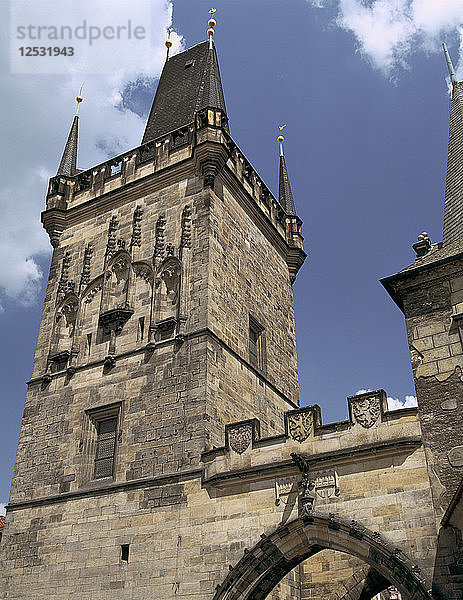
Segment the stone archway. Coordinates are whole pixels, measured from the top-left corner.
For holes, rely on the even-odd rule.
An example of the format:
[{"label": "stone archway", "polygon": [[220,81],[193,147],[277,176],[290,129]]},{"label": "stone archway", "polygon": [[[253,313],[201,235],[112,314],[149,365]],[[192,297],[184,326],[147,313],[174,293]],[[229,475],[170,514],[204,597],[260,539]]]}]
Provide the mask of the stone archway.
[{"label": "stone archway", "polygon": [[317,513],[313,513],[309,516],[296,519],[279,528],[269,535],[262,535],[259,543],[250,550],[246,550],[241,560],[233,567],[223,583],[218,587],[213,600],[263,600],[280,580],[296,566],[309,557],[326,548],[335,550],[356,556],[367,563],[400,591],[405,600],[432,600],[431,589],[417,566],[413,565],[399,549],[392,546],[378,533],[370,531],[355,521],[349,521],[339,517]]}]

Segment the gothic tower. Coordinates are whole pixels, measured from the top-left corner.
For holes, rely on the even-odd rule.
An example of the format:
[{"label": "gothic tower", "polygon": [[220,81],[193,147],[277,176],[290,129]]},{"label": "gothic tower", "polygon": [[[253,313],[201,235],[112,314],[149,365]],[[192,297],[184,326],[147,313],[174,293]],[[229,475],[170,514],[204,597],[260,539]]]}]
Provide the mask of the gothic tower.
[{"label": "gothic tower", "polygon": [[443,235],[442,242],[432,243],[426,232],[420,235],[413,247],[416,253],[415,262],[395,275],[382,280],[383,285],[405,315],[406,324],[423,438],[426,453],[436,518],[440,520],[463,475],[463,352],[462,348],[463,340],[463,83],[457,80],[445,46],[452,85]]},{"label": "gothic tower", "polygon": [[[74,119],[56,177],[51,178],[42,222],[50,237],[53,253],[32,374],[28,387],[3,542],[2,588],[8,598],[87,598],[128,597],[128,588],[137,588],[133,598],[174,597],[180,584],[187,547],[191,571],[198,546],[193,525],[186,536],[182,522],[188,509],[190,522],[214,519],[214,508],[201,503],[201,452],[225,445],[225,425],[250,420],[253,435],[276,435],[283,412],[299,408],[292,284],[304,259],[300,220],[296,215],[283,158],[279,201],[274,197],[231,137],[215,48],[211,39],[166,60],[140,147],[88,169],[77,169],[78,117]],[[210,592],[211,578],[201,572],[182,585],[181,593]]]}]

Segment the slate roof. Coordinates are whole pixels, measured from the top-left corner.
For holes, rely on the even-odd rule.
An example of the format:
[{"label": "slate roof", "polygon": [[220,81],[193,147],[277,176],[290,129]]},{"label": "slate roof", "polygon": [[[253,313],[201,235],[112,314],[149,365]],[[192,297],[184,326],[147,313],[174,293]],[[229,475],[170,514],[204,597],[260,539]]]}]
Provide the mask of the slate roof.
[{"label": "slate roof", "polygon": [[414,263],[403,269],[398,273],[400,274],[422,269],[423,268],[442,261],[446,261],[456,257],[463,252],[463,237],[445,245],[441,243],[435,244],[434,243],[429,253],[422,257],[417,259]]},{"label": "slate roof", "polygon": [[463,236],[463,82],[455,82],[453,86],[450,116],[449,135],[448,155],[445,200],[443,242],[444,246],[453,243]]},{"label": "slate roof", "polygon": [[79,117],[75,114],[72,124],[60,163],[58,170],[56,175],[72,176],[77,173],[77,162],[78,140],[78,123]]},{"label": "slate roof", "polygon": [[383,278],[380,281],[396,304],[403,310],[403,303],[401,298],[395,293],[394,283],[399,280],[422,270],[445,263],[458,258],[463,258],[463,238],[445,246],[441,242],[437,244],[433,244],[430,252],[426,255],[417,259],[414,263],[403,269],[396,274]]},{"label": "slate roof", "polygon": [[283,155],[280,155],[279,189],[279,202],[285,211],[287,215],[296,215],[295,207],[286,166],[285,160]]},{"label": "slate roof", "polygon": [[155,96],[142,141],[142,144],[194,122],[194,114],[204,108],[216,108],[226,112],[225,104],[215,46],[210,50],[209,42],[205,41],[183,52],[173,56],[166,61],[157,88]]}]

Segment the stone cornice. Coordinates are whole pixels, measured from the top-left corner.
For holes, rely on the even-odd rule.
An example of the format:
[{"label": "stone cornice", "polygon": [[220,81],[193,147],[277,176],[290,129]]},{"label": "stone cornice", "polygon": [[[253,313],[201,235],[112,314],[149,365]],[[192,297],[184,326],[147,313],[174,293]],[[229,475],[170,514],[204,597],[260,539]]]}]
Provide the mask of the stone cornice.
[{"label": "stone cornice", "polygon": [[[371,456],[400,454],[407,451],[407,449],[414,449],[422,445],[422,439],[419,437],[408,437],[404,438],[376,442],[350,448],[346,448],[310,455],[305,457],[311,466],[319,468],[334,462],[345,461],[354,457],[371,455]],[[285,469],[297,470],[294,465],[291,459],[253,466],[217,473],[209,477],[203,477],[203,486],[214,485],[229,481],[232,482],[249,478],[268,476],[274,472],[278,473]],[[203,453],[202,455],[207,461],[207,456],[221,449]],[[264,443],[265,439],[260,441]]]}]

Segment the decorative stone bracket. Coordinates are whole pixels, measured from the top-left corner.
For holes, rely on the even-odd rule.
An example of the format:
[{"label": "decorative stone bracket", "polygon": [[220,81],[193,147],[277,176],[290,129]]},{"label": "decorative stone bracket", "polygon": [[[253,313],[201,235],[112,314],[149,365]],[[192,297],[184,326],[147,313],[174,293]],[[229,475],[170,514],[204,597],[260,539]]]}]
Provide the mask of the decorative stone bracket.
[{"label": "decorative stone bracket", "polygon": [[[100,314],[99,323],[106,335],[110,334],[109,353],[107,358],[112,357],[116,354],[116,336],[120,334],[125,324],[133,314],[134,310],[127,307],[125,308],[118,308],[110,310]],[[108,364],[105,358],[105,366],[112,367],[114,363],[111,360]]]},{"label": "decorative stone bracket", "polygon": [[302,474],[302,478],[299,485],[302,491],[299,497],[299,516],[303,517],[308,515],[313,511],[315,502],[315,480],[310,475],[310,468],[309,461],[302,456],[296,453],[291,453],[291,458],[294,463]]},{"label": "decorative stone bracket", "polygon": [[125,324],[128,320],[133,314],[135,310],[128,308],[117,308],[105,312],[100,315],[99,319],[99,323],[102,327],[105,334],[111,334],[111,332],[115,332],[116,336],[120,334]]},{"label": "decorative stone bracket", "polygon": [[197,170],[199,171],[204,178],[204,183],[203,187],[214,189],[215,178],[221,171],[229,157],[229,153],[225,144],[207,140],[194,148],[194,152]]}]

